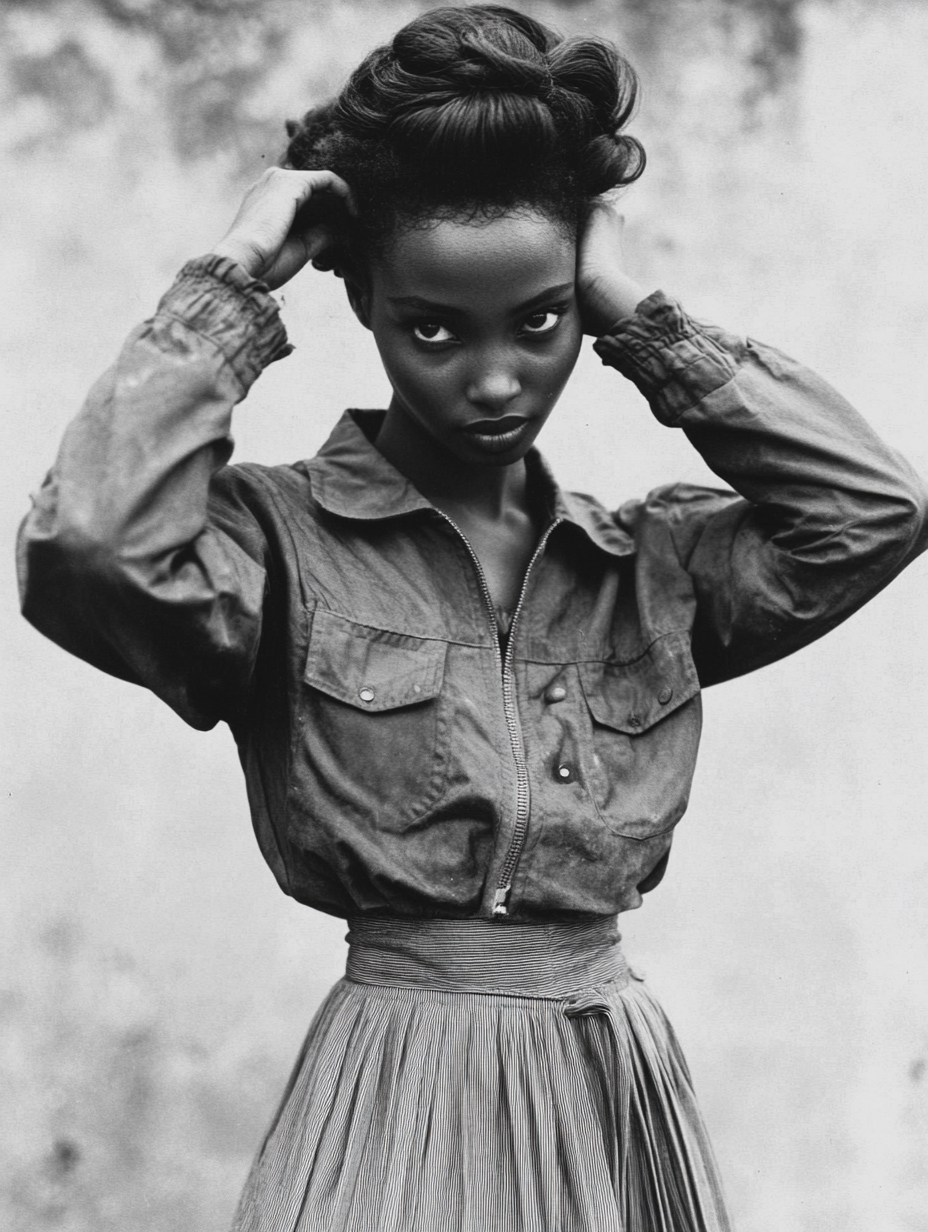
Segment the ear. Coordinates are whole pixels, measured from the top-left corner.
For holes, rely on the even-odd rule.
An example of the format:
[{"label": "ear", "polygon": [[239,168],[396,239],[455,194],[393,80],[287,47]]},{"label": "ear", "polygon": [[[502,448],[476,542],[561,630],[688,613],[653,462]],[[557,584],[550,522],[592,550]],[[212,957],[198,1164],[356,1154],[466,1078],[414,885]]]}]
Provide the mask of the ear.
[{"label": "ear", "polygon": [[370,292],[366,282],[362,282],[353,275],[347,271],[343,271],[343,277],[347,296],[352,309],[359,322],[367,329],[371,329],[369,308],[370,300]]}]

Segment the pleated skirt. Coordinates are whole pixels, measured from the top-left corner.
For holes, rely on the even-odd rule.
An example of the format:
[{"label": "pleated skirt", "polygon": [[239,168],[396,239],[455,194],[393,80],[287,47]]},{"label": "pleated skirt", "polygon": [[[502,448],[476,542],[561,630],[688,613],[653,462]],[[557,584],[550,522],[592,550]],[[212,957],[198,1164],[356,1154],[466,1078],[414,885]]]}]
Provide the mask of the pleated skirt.
[{"label": "pleated skirt", "polygon": [[623,959],[615,919],[533,924],[364,917],[349,921],[349,956],[345,978],[336,984],[315,1017],[275,1117],[252,1167],[238,1207],[232,1232],[730,1232],[717,1172],[679,1044],[660,1006]]}]

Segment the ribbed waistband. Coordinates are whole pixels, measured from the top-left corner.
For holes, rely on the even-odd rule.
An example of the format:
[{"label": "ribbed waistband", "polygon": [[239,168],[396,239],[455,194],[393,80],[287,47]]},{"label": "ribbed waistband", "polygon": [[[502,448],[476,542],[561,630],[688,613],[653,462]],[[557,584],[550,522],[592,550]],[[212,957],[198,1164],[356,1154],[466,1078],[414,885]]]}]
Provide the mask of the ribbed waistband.
[{"label": "ribbed waistband", "polygon": [[613,982],[628,983],[629,971],[621,950],[616,916],[579,921],[520,923],[471,919],[457,920],[367,916],[349,918],[347,978],[356,983],[400,987],[414,987],[457,992],[496,993],[554,999],[566,998],[582,989]]}]

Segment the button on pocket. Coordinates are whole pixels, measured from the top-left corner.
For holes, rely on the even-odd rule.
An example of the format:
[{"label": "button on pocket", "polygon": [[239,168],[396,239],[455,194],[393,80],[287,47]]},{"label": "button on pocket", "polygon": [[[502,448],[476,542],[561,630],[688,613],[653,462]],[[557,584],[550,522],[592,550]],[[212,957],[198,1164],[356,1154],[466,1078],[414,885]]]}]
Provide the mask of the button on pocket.
[{"label": "button on pocket", "polygon": [[607,660],[577,664],[590,718],[590,739],[584,773],[598,811],[606,827],[627,837],[645,839],[673,827],[685,810],[693,774],[701,724],[699,686],[686,634],[671,634],[655,641],[637,660],[622,663]]},{"label": "button on pocket", "polygon": [[442,641],[399,634],[359,624],[319,608],[313,615],[305,668],[302,712],[304,768],[301,777],[309,812],[350,819],[375,829],[402,831],[412,825],[439,800],[445,789],[448,770],[448,725],[441,698],[447,647]]}]

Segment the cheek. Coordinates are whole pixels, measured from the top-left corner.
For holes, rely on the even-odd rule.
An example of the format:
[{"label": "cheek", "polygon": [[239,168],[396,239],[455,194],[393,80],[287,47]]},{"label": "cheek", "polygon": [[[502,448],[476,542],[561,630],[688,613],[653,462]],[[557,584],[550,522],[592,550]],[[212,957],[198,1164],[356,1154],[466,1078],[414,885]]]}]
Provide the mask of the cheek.
[{"label": "cheek", "polygon": [[545,356],[538,369],[538,380],[558,393],[569,378],[577,362],[582,343],[582,332],[578,323],[571,323],[571,328],[565,328],[555,348]]},{"label": "cheek", "polygon": [[432,404],[436,396],[452,389],[455,383],[454,365],[447,363],[440,365],[431,363],[404,340],[400,341],[389,340],[380,345],[380,352],[385,370],[394,388],[409,404],[424,400]]}]

